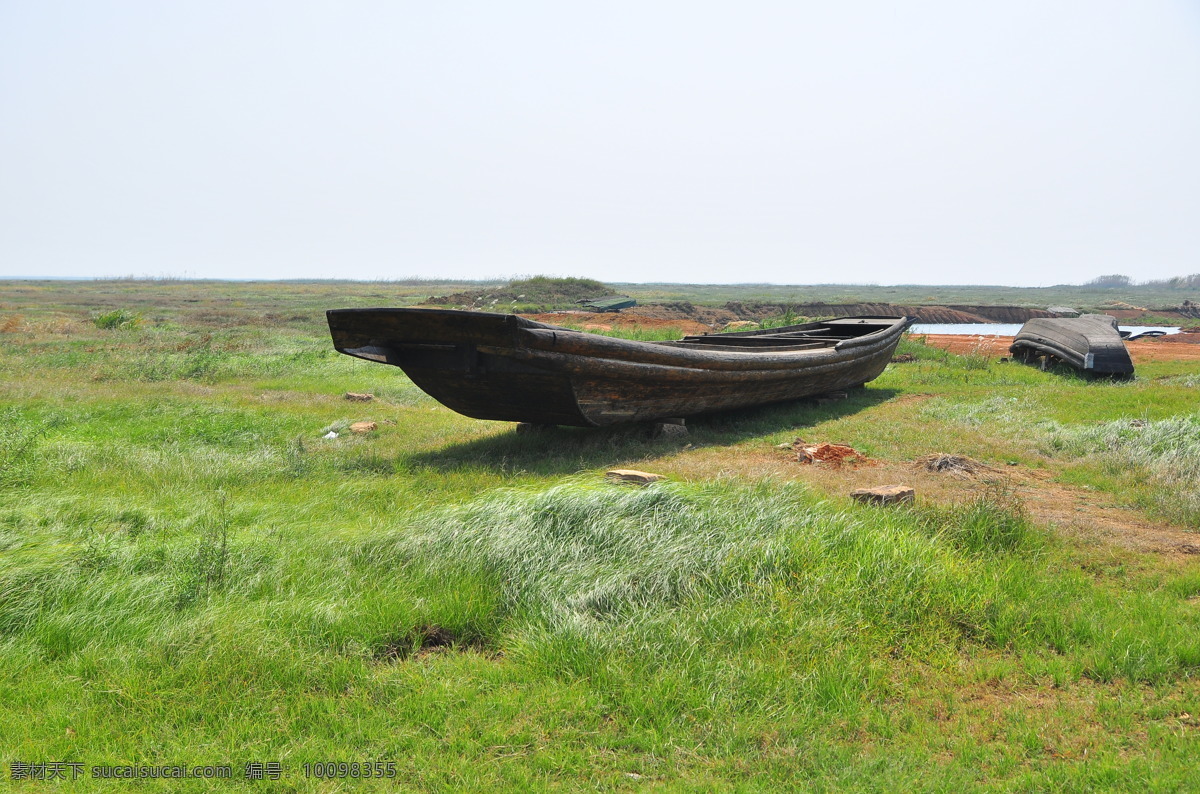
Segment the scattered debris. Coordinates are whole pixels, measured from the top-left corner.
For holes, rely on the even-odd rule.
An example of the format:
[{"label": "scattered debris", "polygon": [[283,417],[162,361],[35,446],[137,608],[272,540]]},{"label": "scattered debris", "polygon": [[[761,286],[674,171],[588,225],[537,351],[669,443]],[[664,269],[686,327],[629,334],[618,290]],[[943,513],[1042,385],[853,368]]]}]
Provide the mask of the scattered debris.
[{"label": "scattered debris", "polygon": [[892,363],[905,363],[915,361],[916,357],[912,354],[908,353],[903,353],[894,356],[891,360]]},{"label": "scattered debris", "polygon": [[843,391],[836,391],[823,394],[810,398],[816,405],[821,406],[834,402],[844,400],[848,398],[848,394]]},{"label": "scattered debris", "polygon": [[915,497],[915,490],[909,486],[901,485],[891,485],[865,489],[858,489],[851,492],[851,498],[859,502],[870,504],[885,505],[903,503],[911,503]]},{"label": "scattered debris", "polygon": [[335,431],[330,431],[321,437],[324,439],[331,440],[339,437],[339,434]]},{"label": "scattered debris", "polygon": [[375,399],[373,394],[369,393],[362,393],[346,392],[344,395],[344,399],[348,401],[361,402],[369,402]]},{"label": "scattered debris", "polygon": [[795,447],[793,442],[786,442],[775,445],[775,449],[786,450],[791,450]]},{"label": "scattered debris", "polygon": [[399,635],[377,648],[373,655],[377,660],[385,662],[398,662],[411,659],[418,660],[437,654],[447,653],[453,651],[465,652],[485,650],[486,645],[483,639],[475,636],[465,636],[457,632],[435,624],[428,624]]},{"label": "scattered debris", "polygon": [[519,434],[540,433],[549,431],[555,429],[557,425],[537,423],[521,422],[515,426],[515,432]]},{"label": "scattered debris", "polygon": [[663,475],[628,469],[615,469],[607,471],[605,477],[611,481],[617,482],[630,483],[640,485],[648,485],[654,482],[666,479]]},{"label": "scattered debris", "polygon": [[994,473],[998,470],[966,456],[944,453],[934,453],[917,458],[913,463],[916,467],[930,472],[949,473],[955,476],[964,477],[984,473]]},{"label": "scattered debris", "polygon": [[1106,308],[1109,307],[1119,309],[1143,312],[1149,311],[1148,307],[1138,306],[1128,303],[1120,301],[1112,301],[1102,305]]},{"label": "scattered debris", "polygon": [[800,463],[816,465],[821,464],[827,464],[833,467],[838,467],[847,463],[852,465],[868,461],[866,457],[851,447],[846,445],[825,443],[800,446],[797,450],[797,459]]},{"label": "scattered debris", "polygon": [[689,432],[684,423],[683,419],[667,420],[655,423],[652,432],[652,438],[659,439],[686,438]]},{"label": "scattered debris", "polygon": [[349,428],[352,433],[359,434],[366,434],[375,431],[377,428],[377,423],[373,421],[363,421],[352,423]]}]

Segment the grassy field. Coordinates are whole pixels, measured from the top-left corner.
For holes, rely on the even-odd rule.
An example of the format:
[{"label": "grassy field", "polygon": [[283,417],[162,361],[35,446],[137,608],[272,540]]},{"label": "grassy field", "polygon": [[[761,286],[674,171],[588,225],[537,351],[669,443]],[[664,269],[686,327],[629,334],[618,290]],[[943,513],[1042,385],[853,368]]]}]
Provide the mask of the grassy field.
[{"label": "grassy field", "polygon": [[[510,307],[506,282],[401,280],[369,282],[313,281],[281,282],[200,282],[165,279],[157,281],[118,279],[104,281],[0,281],[0,311],[25,310],[32,306],[93,311],[103,307],[145,311],[158,317],[187,316],[209,324],[223,322],[222,312],[244,319],[248,308],[278,322],[280,311],[289,315],[338,307],[414,305],[430,297],[466,292],[505,295],[494,308],[502,312]],[[731,301],[782,303],[889,303],[919,305],[973,304],[1036,307],[1063,305],[1092,310],[1119,302],[1153,310],[1179,306],[1185,300],[1200,302],[1195,275],[1176,288],[1157,283],[1111,289],[1087,285],[1059,285],[1042,287],[812,284],[806,285],[741,284],[606,283],[607,289],[645,301],[683,301],[715,306]],[[556,291],[525,282],[520,292],[535,290],[513,302],[522,311],[539,312],[550,306],[571,306],[575,295],[555,301]],[[534,281],[563,281],[535,276]],[[1174,324],[1179,318],[1165,318],[1165,324]],[[580,295],[598,297],[584,289]],[[491,306],[491,300],[483,300],[481,306]],[[1152,310],[1145,317],[1153,323]]]},{"label": "grassy field", "polygon": [[[281,779],[244,784],[263,791],[588,789],[615,790],[1195,790],[1200,769],[1200,535],[1200,421],[1196,365],[1171,361],[1142,366],[1133,382],[1103,383],[903,342],[911,357],[841,403],[792,405],[692,421],[686,440],[655,440],[634,429],[517,435],[511,425],[464,419],[422,394],[397,370],[335,354],[323,324],[322,308],[411,304],[434,292],[428,284],[116,282],[0,283],[0,741],[6,778],[13,763],[231,765],[234,781],[143,781],[144,791],[213,791],[243,785],[246,763],[281,763]],[[797,438],[853,444],[873,465],[837,472],[802,466],[775,445]],[[849,501],[850,488],[904,477],[920,489],[913,508],[873,509]],[[911,461],[934,451],[968,455],[993,469],[971,478],[917,472]],[[391,761],[394,779],[325,779],[304,764]],[[602,471],[619,465],[664,473],[668,481],[643,489],[605,484]],[[70,790],[127,790],[128,783],[83,777]],[[1111,537],[1088,534],[1093,518],[1129,527]],[[367,436],[344,432],[359,419],[379,423]],[[370,403],[346,402],[344,392],[373,392]],[[44,790],[46,783],[5,781],[19,790]],[[1048,509],[1073,498],[1067,518]]]}]

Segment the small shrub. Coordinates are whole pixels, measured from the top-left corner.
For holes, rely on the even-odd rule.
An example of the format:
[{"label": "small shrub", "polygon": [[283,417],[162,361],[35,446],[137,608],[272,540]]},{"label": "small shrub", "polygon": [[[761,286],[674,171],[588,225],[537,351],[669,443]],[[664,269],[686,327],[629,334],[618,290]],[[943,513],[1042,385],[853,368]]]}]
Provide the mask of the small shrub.
[{"label": "small shrub", "polygon": [[14,410],[0,411],[0,486],[14,486],[26,481],[33,467],[41,461],[33,454],[45,435],[57,422],[53,420],[31,425],[23,421],[19,413]]},{"label": "small shrub", "polygon": [[789,306],[781,315],[765,318],[759,322],[762,329],[779,328],[808,322],[809,318],[799,315]]},{"label": "small shrub", "polygon": [[92,317],[93,324],[98,328],[105,330],[121,330],[138,328],[143,322],[142,314],[123,309],[115,309]]},{"label": "small shrub", "polygon": [[215,511],[203,517],[200,524],[198,541],[195,553],[185,564],[180,572],[176,597],[176,609],[183,609],[209,593],[222,590],[226,587],[230,564],[230,521],[226,497],[222,493],[218,499]]},{"label": "small shrub", "polygon": [[990,555],[1013,552],[1027,547],[1035,534],[1024,505],[1012,489],[1001,484],[994,484],[970,502],[951,511],[942,534],[956,547],[970,554],[981,554]]}]

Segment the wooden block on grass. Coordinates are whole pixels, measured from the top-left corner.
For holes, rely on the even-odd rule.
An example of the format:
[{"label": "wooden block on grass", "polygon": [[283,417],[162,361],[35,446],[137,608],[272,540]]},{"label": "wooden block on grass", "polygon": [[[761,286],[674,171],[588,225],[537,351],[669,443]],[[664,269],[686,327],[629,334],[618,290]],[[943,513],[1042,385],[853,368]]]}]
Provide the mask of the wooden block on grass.
[{"label": "wooden block on grass", "polygon": [[911,503],[915,496],[915,490],[909,486],[901,485],[891,485],[865,489],[859,489],[852,491],[851,498],[857,501],[869,504],[884,505],[903,503]]},{"label": "wooden block on grass", "polygon": [[666,478],[662,475],[628,469],[615,469],[607,471],[605,477],[611,481],[617,482],[630,483],[644,486]]}]

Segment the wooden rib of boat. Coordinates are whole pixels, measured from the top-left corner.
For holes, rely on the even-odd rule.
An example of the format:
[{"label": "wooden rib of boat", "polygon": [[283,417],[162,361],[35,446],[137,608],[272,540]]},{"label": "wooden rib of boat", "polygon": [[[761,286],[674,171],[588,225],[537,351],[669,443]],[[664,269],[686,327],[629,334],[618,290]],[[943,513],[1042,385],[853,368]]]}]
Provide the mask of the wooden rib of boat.
[{"label": "wooden rib of boat", "polygon": [[853,317],[765,330],[684,337],[679,341],[645,342],[612,338],[537,322],[514,315],[435,309],[332,309],[326,314],[335,348],[344,354],[400,367],[421,389],[454,411],[479,419],[591,427],[681,417],[797,399],[861,385],[882,373],[910,319],[901,317]]},{"label": "wooden rib of boat", "polygon": [[1091,314],[1073,318],[1036,318],[1025,323],[1014,338],[1010,351],[1015,358],[1027,362],[1057,360],[1087,374],[1121,377],[1133,375],[1134,366],[1118,328],[1116,318],[1106,315]]}]

